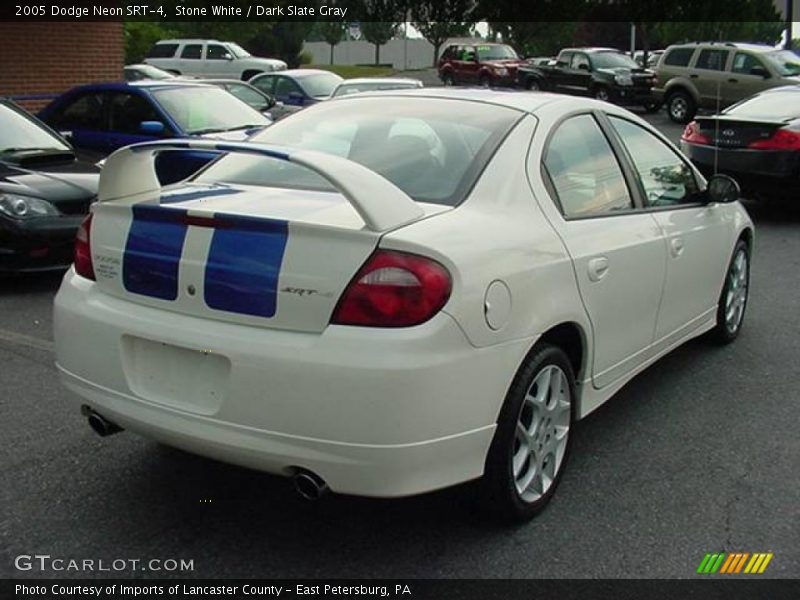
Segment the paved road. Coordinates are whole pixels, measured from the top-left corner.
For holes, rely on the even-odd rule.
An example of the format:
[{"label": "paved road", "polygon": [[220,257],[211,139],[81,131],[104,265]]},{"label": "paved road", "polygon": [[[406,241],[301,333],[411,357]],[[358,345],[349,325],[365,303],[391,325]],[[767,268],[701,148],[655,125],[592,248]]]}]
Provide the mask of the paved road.
[{"label": "paved road", "polygon": [[[13,568],[13,556],[40,553],[68,559],[193,559],[195,577],[333,577],[690,577],[706,551],[775,552],[768,576],[800,577],[800,437],[797,432],[800,379],[800,206],[749,207],[758,227],[750,304],[742,335],[734,345],[722,349],[697,341],[680,348],[630,383],[610,402],[576,427],[572,461],[553,504],[531,524],[500,529],[477,516],[463,487],[407,500],[383,501],[331,496],[314,505],[299,501],[285,480],[180,453],[127,433],[101,439],[89,430],[57,381],[51,349],[51,302],[59,281],[57,277],[24,277],[0,283],[0,576],[40,576],[39,571],[19,572]],[[681,132],[661,115],[651,118],[674,138]]]}]

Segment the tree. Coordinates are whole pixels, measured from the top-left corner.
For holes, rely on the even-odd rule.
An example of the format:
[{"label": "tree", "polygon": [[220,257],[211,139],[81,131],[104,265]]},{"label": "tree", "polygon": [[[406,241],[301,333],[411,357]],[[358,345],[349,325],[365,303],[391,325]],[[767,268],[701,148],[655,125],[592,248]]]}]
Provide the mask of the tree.
[{"label": "tree", "polygon": [[270,24],[271,27],[262,29],[258,34],[247,42],[247,49],[259,56],[277,57],[285,61],[290,68],[297,68],[300,63],[300,54],[302,50],[304,41],[311,31],[314,25],[312,21],[281,21]]},{"label": "tree", "polygon": [[399,23],[407,21],[408,9],[407,2],[403,0],[342,0],[341,6],[348,6],[348,15],[353,15],[353,19],[361,22],[361,32],[364,38],[375,45],[375,64],[380,64],[380,46],[392,39],[399,29]]},{"label": "tree", "polygon": [[410,15],[414,26],[425,39],[434,46],[433,61],[433,67],[437,65],[440,48],[446,40],[452,37],[469,35],[470,27],[475,22],[468,19],[475,6],[475,0],[412,0],[410,6]]},{"label": "tree", "polygon": [[150,48],[158,41],[162,39],[169,38],[174,36],[174,32],[168,28],[159,23],[143,21],[129,21],[124,23],[125,59],[126,64],[132,64],[141,62],[145,57]]},{"label": "tree", "polygon": [[399,22],[373,21],[361,22],[361,31],[364,38],[375,46],[375,64],[380,65],[380,47],[394,37],[399,28]]},{"label": "tree", "polygon": [[316,24],[315,28],[315,32],[319,35],[321,39],[328,43],[330,47],[330,65],[334,64],[334,51],[335,47],[344,37],[346,26],[343,21],[321,21]]},{"label": "tree", "polygon": [[504,42],[513,46],[521,56],[555,56],[561,48],[574,44],[578,26],[576,22],[565,22],[561,21],[549,22],[538,22],[523,21],[519,22],[495,22],[491,23],[493,30],[502,34]]}]

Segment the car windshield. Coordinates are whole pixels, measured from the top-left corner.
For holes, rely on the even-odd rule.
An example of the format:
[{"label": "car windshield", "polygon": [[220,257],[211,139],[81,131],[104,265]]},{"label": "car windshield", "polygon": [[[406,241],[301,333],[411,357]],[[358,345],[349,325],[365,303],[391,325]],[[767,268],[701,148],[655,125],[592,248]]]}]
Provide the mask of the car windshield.
[{"label": "car windshield", "polygon": [[228,48],[235,58],[245,58],[251,56],[251,54],[237,44],[232,42],[225,42]]},{"label": "car windshield", "polygon": [[6,154],[18,151],[31,150],[71,152],[71,148],[55,136],[20,111],[0,102],[0,154]]},{"label": "car windshield", "polygon": [[480,61],[487,60],[518,59],[517,53],[510,46],[504,45],[483,45],[481,46],[477,46],[478,57]]},{"label": "car windshield", "polygon": [[412,89],[420,86],[414,82],[386,82],[377,82],[343,83],[337,87],[333,95],[335,97],[370,91],[392,90],[405,89]]},{"label": "car windshield", "polygon": [[591,54],[591,60],[594,68],[640,68],[640,65],[626,54],[615,52],[599,52]]},{"label": "car windshield", "polygon": [[152,80],[159,80],[176,78],[173,74],[153,66],[151,65],[144,64],[131,67],[129,69],[137,71],[144,78]]},{"label": "car windshield", "polygon": [[255,109],[261,111],[269,108],[269,101],[263,94],[245,84],[230,83],[225,87],[229,92]]},{"label": "car windshield", "polygon": [[223,89],[212,87],[191,86],[158,90],[153,95],[166,112],[174,119],[185,133],[195,134],[219,132],[269,124],[269,120],[245,103]]},{"label": "car windshield", "polygon": [[333,73],[320,73],[313,75],[305,76],[297,78],[297,82],[308,96],[319,98],[330,96],[334,90],[343,80],[341,77]]},{"label": "car windshield", "polygon": [[789,76],[800,75],[800,57],[791,51],[783,50],[781,51],[771,52],[763,55],[780,75],[785,76]]},{"label": "car windshield", "polygon": [[800,85],[796,90],[786,91],[775,91],[752,96],[722,112],[726,115],[733,115],[739,118],[800,119],[800,110],[797,105],[800,98]]},{"label": "car windshield", "polygon": [[[453,205],[462,201],[500,142],[522,114],[514,109],[458,100],[388,96],[356,98],[317,104],[273,125],[254,137],[251,141],[294,148],[315,150],[350,159],[380,174],[417,201]],[[196,181],[314,190],[335,191],[329,182],[307,168],[283,161],[243,155],[232,155],[223,158],[200,174]]]}]

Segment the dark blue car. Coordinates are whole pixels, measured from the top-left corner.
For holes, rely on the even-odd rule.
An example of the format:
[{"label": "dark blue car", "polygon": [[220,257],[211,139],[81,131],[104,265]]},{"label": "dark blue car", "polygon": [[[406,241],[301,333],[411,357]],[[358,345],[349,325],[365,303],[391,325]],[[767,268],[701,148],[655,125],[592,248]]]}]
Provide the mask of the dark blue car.
[{"label": "dark blue car", "polygon": [[[84,159],[97,160],[124,146],[140,142],[179,137],[200,137],[233,141],[243,141],[270,123],[267,118],[228,92],[216,86],[198,84],[188,81],[144,81],[132,83],[103,83],[76,87],[60,96],[39,113],[39,118],[65,136]],[[156,165],[161,183],[169,183],[185,179],[217,155],[208,152],[186,151],[161,155]]]},{"label": "dark blue car", "polygon": [[335,89],[343,80],[340,76],[328,71],[313,69],[294,69],[277,72],[260,74],[252,78],[247,82],[278,101],[290,106],[308,106],[329,98]]}]

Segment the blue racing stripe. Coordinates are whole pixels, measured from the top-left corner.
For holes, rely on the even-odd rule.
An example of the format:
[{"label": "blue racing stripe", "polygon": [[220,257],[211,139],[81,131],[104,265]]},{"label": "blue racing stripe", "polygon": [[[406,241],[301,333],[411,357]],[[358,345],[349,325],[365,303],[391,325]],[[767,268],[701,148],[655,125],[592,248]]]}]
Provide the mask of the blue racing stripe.
[{"label": "blue racing stripe", "polygon": [[217,223],[212,239],[205,273],[204,292],[206,304],[211,308],[224,311],[270,318],[274,316],[277,308],[277,290],[279,274],[288,237],[288,223],[284,221],[220,214],[216,214],[214,218]]},{"label": "blue racing stripe", "polygon": [[132,207],[133,219],[128,236],[123,261],[123,285],[128,292],[168,300],[176,300],[178,293],[178,272],[181,255],[188,227],[180,221],[187,211],[172,209],[165,209],[149,205],[136,205]]}]

